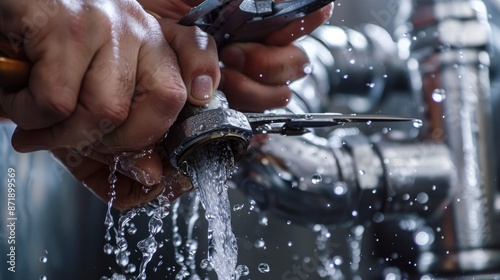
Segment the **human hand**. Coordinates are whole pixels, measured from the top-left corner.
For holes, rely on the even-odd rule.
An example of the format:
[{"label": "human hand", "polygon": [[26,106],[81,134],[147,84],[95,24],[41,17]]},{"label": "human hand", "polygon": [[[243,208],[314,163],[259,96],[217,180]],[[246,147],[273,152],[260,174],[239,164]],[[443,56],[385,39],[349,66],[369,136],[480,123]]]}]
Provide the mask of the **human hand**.
[{"label": "human hand", "polygon": [[[260,111],[287,105],[291,92],[287,85],[292,82],[306,75],[303,68],[308,62],[305,53],[291,43],[302,36],[308,34],[331,17],[334,4],[330,4],[302,18],[296,20],[268,35],[263,42],[237,43],[229,45],[221,50],[220,57],[225,66],[221,70],[222,75],[219,89],[224,92],[229,101],[231,107],[244,111]],[[189,11],[191,7],[200,4],[202,0],[178,0],[166,1],[140,0],[141,4],[147,9],[156,13],[161,17],[178,20]]]},{"label": "human hand", "polygon": [[231,107],[244,111],[262,111],[268,109],[285,106],[288,102],[291,94],[288,84],[306,75],[304,68],[309,63],[304,51],[291,43],[299,38],[311,32],[330,18],[333,10],[333,4],[330,4],[269,34],[263,42],[241,43],[234,43],[223,48],[220,54],[220,58],[225,67],[221,69],[221,80],[219,89],[225,93]]},{"label": "human hand", "polygon": [[[32,65],[28,87],[14,93],[0,89],[0,104],[6,115],[19,126],[12,138],[12,145],[19,151],[51,150],[73,174],[103,199],[107,201],[109,165],[113,160],[113,155],[120,152],[136,152],[152,146],[163,137],[187,99],[193,104],[202,105],[209,101],[219,81],[219,74],[217,53],[213,41],[197,28],[174,26],[175,22],[167,19],[158,21],[148,14],[134,1],[86,0],[68,4],[56,2],[5,0],[0,3],[0,30],[7,39],[17,38],[13,47],[14,51],[23,51]],[[139,198],[133,195],[139,185],[158,186],[167,171],[157,151],[152,151],[145,156],[137,159],[128,170],[123,170],[122,185],[126,186],[117,191],[125,194],[117,202],[117,208],[127,208],[133,204],[145,203],[148,198],[141,194]]]}]

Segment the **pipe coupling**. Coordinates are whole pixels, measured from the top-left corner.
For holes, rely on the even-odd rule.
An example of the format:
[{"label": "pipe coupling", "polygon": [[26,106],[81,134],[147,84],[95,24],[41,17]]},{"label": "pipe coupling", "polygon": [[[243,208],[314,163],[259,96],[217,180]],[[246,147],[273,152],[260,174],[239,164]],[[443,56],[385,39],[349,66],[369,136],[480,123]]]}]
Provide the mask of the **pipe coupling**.
[{"label": "pipe coupling", "polygon": [[252,130],[248,120],[244,114],[235,110],[229,109],[228,103],[223,93],[218,91],[212,101],[207,105],[200,107],[189,104],[186,104],[180,113],[177,120],[172,126],[168,132],[163,142],[165,149],[168,153],[172,165],[179,170],[183,171],[182,168],[185,158],[203,146],[218,141],[223,141],[229,144],[233,153],[235,161],[241,159],[246,152],[252,137]]}]

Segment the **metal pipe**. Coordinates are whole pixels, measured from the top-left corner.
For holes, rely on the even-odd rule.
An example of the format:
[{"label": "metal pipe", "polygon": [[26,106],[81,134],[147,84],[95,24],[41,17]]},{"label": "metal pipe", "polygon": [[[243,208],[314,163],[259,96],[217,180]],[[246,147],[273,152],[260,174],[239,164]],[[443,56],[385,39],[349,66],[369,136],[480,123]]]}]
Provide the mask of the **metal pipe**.
[{"label": "metal pipe", "polygon": [[457,179],[453,187],[454,196],[449,206],[438,224],[445,232],[442,240],[438,239],[432,246],[424,251],[419,262],[419,271],[436,275],[448,275],[475,274],[500,270],[500,241],[495,235],[498,230],[498,225],[495,221],[494,201],[496,190],[494,153],[489,72],[489,54],[485,51],[490,39],[490,28],[487,19],[487,12],[483,2],[478,0],[444,1],[438,0],[430,1],[416,0],[414,4],[414,10],[411,20],[413,26],[412,37],[411,56],[418,61],[422,80],[422,95],[417,97],[422,103],[427,124],[422,130],[420,139],[430,139],[448,146],[457,170]]}]

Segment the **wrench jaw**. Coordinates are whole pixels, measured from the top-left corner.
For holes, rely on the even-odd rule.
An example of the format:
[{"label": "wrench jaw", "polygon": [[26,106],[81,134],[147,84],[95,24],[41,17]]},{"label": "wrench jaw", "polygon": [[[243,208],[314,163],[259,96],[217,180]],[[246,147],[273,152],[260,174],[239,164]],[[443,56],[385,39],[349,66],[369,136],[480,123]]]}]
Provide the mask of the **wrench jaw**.
[{"label": "wrench jaw", "polygon": [[199,5],[195,7],[179,21],[179,24],[186,25],[196,25],[209,34],[213,36],[220,50],[224,45],[233,42],[255,42],[262,41],[267,35],[294,20],[302,17],[321,8],[335,0],[289,0],[276,3],[272,0],[206,0]]}]

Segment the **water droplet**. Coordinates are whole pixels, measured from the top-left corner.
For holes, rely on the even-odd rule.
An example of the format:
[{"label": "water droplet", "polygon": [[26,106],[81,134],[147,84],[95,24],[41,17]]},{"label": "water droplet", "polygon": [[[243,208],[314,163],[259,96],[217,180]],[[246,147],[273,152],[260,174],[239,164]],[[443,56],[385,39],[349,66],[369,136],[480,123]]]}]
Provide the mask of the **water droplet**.
[{"label": "water droplet", "polygon": [[349,75],[345,74],[343,77],[343,79],[348,79]]},{"label": "water droplet", "polygon": [[439,103],[445,100],[446,98],[446,93],[444,89],[438,88],[433,91],[431,96],[434,101]]},{"label": "water droplet", "polygon": [[351,64],[355,64],[356,61],[353,59],[352,59],[348,62]]},{"label": "water droplet", "polygon": [[413,120],[413,123],[412,123],[415,128],[420,128],[424,125],[423,124],[422,120],[418,119]]},{"label": "water droplet", "polygon": [[267,216],[262,216],[259,220],[259,224],[262,226],[267,226],[268,224],[268,220]]},{"label": "water droplet", "polygon": [[365,171],[360,169],[359,171],[358,169],[358,174],[360,175],[364,175],[367,173]]},{"label": "water droplet", "polygon": [[173,238],[172,236],[173,245],[177,247],[181,246],[182,244],[182,238],[179,233],[175,232],[177,233],[174,233]]},{"label": "water droplet", "polygon": [[127,233],[131,235],[135,235],[137,231],[137,228],[135,226],[131,226],[127,229]]},{"label": "water droplet", "polygon": [[249,275],[249,270],[247,266],[245,265],[238,265],[236,268],[236,270],[240,276],[245,276]]},{"label": "water droplet", "polygon": [[136,270],[136,266],[133,264],[131,263],[127,265],[125,271],[127,273],[134,273]]},{"label": "water droplet", "polygon": [[416,233],[414,237],[414,240],[417,245],[422,246],[428,245],[434,242],[434,235],[432,231],[428,228],[424,228]]},{"label": "water droplet", "polygon": [[293,244],[290,240],[287,244],[289,248],[290,247],[294,245]]},{"label": "water droplet", "polygon": [[261,125],[256,128],[256,131],[265,134],[270,131],[272,131],[272,129],[271,125],[267,124],[263,124],[265,125]]},{"label": "water droplet", "polygon": [[416,198],[417,202],[422,203],[420,204],[424,204],[428,202],[429,198],[428,194],[423,192],[422,192],[418,194]]},{"label": "water droplet", "polygon": [[311,74],[313,72],[313,68],[311,64],[305,64],[303,67],[303,72],[307,75]]},{"label": "water droplet", "polygon": [[237,212],[243,209],[244,208],[244,204],[235,204],[233,207],[233,211]]},{"label": "water droplet", "polygon": [[371,122],[373,121],[369,120],[365,123],[369,126],[373,123]]},{"label": "water droplet", "polygon": [[318,184],[322,182],[322,176],[319,174],[315,174],[313,175],[311,180],[313,184]]},{"label": "water droplet", "polygon": [[127,251],[120,251],[116,256],[116,263],[122,267],[126,267],[129,263],[129,255]]},{"label": "water droplet", "polygon": [[209,263],[208,259],[203,259],[202,261],[201,259],[200,266],[202,269],[207,269],[209,267]]},{"label": "water droplet", "polygon": [[260,239],[258,240],[254,243],[254,246],[259,249],[264,248],[265,246],[265,241],[261,239]]},{"label": "water droplet", "polygon": [[337,181],[339,182],[334,183],[333,189],[335,194],[338,195],[345,195],[343,194],[347,193],[348,188],[346,183],[342,181]]},{"label": "water droplet", "polygon": [[379,223],[383,222],[385,218],[384,214],[380,212],[375,212],[372,218],[372,219],[375,223]]},{"label": "water droplet", "polygon": [[259,272],[263,273],[267,273],[270,272],[270,268],[268,264],[266,263],[260,263],[258,266],[258,268]]},{"label": "water droplet", "polygon": [[370,88],[374,88],[375,87],[375,83],[367,83],[366,85]]},{"label": "water droplet", "polygon": [[148,224],[149,229],[149,233],[153,235],[155,235],[161,231],[163,224],[162,220],[155,217],[152,218],[151,218]]},{"label": "water droplet", "polygon": [[333,259],[333,263],[337,266],[339,266],[343,264],[343,258],[340,256],[334,256]]},{"label": "water droplet", "polygon": [[45,275],[41,275],[39,278],[39,280],[47,280],[47,277]]},{"label": "water droplet", "polygon": [[113,246],[111,244],[107,243],[103,246],[104,253],[108,255],[111,255],[113,252]]},{"label": "water droplet", "polygon": [[46,256],[41,256],[43,257],[40,257],[39,261],[42,263],[46,263],[48,260]]}]

